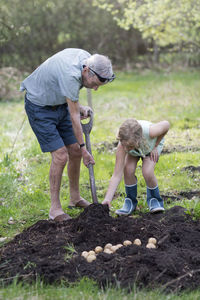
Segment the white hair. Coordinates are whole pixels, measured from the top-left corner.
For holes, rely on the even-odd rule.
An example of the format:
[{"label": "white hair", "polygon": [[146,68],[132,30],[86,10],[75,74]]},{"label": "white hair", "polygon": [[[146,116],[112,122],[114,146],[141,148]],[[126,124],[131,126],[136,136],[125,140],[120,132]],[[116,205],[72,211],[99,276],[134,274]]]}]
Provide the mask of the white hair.
[{"label": "white hair", "polygon": [[110,60],[107,56],[96,54],[95,54],[91,56],[85,61],[86,66],[87,66],[93,70],[101,76],[107,78],[108,78],[112,77],[113,73],[112,66],[112,64]]}]

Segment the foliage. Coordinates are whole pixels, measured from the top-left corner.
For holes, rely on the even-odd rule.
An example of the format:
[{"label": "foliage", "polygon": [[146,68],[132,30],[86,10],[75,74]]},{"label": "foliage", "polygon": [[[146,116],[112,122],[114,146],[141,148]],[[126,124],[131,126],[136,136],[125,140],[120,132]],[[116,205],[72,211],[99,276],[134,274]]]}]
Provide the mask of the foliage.
[{"label": "foliage", "polygon": [[137,30],[131,29],[127,31],[118,27],[107,12],[104,13],[99,9],[92,6],[92,0],[61,0],[47,0],[14,0],[12,1],[0,0],[1,7],[0,12],[0,44],[1,50],[0,65],[6,66],[11,65],[23,69],[33,69],[50,56],[59,51],[65,48],[83,48],[93,53],[97,52],[105,54],[111,57],[114,61],[123,62],[126,60],[131,60],[137,52],[140,44],[144,44]]},{"label": "foliage", "polygon": [[[199,65],[200,61],[199,47],[200,43],[200,33],[199,29],[200,17],[199,9],[200,5],[200,0],[179,0],[175,1],[169,0],[146,0],[142,1],[136,0],[81,0],[83,1],[75,0],[11,0],[13,1],[0,0],[0,67],[6,67],[10,66],[29,71],[35,68],[51,55],[67,47],[82,48],[92,53],[100,53],[108,55],[114,63],[127,69],[130,68],[131,63],[139,62],[138,67],[145,59],[145,66],[150,61],[152,56],[148,50],[157,49],[159,44],[163,53],[167,51],[172,51],[172,45],[176,46],[173,50],[182,52],[184,56],[180,61]],[[93,3],[99,6],[92,6]],[[184,52],[187,46],[187,53]],[[103,12],[101,8],[105,8]]]},{"label": "foliage", "polygon": [[0,100],[4,100],[17,99],[19,100],[21,97],[21,93],[19,92],[19,88],[20,82],[22,79],[22,75],[16,68],[8,67],[6,68],[1,68],[0,71]]},{"label": "foliage", "polygon": [[94,4],[110,12],[120,27],[128,30],[131,26],[137,29],[142,33],[143,38],[154,40],[156,44],[160,46],[179,45],[185,45],[194,48],[200,48],[200,0],[176,0],[178,1],[170,0],[146,0],[142,1],[138,0],[119,0],[115,1],[111,0],[110,1],[104,0],[93,0]]}]

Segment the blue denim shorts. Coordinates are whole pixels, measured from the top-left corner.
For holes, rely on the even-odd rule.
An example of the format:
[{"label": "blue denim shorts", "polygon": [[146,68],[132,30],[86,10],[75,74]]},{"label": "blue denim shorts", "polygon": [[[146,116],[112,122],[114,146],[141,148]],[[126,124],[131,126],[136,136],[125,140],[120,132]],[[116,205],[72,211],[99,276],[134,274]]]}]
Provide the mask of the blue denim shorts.
[{"label": "blue denim shorts", "polygon": [[77,141],[74,134],[70,117],[70,112],[69,114],[67,103],[62,105],[54,106],[40,106],[36,105],[31,102],[25,97],[25,109],[31,126],[37,138],[41,148],[42,152],[51,152],[56,150],[64,146],[70,145],[76,143]]}]

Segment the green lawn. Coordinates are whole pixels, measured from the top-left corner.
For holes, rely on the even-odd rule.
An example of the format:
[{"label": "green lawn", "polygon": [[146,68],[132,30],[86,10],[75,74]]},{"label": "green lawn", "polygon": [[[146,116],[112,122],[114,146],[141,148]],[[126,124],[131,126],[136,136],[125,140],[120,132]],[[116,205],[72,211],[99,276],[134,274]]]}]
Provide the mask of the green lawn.
[{"label": "green lawn", "polygon": [[[200,166],[200,87],[199,83],[200,71],[163,72],[157,73],[148,70],[141,73],[127,73],[117,72],[117,79],[112,83],[100,88],[97,92],[92,93],[93,108],[95,113],[94,125],[91,135],[92,150],[96,163],[94,168],[98,198],[100,202],[104,199],[105,193],[115,164],[115,150],[112,145],[116,140],[117,129],[124,120],[131,117],[149,120],[153,122],[166,119],[170,122],[171,127],[165,139],[165,153],[160,158],[156,171],[161,194],[172,195],[185,191],[199,190],[200,177],[199,172],[192,173],[183,169],[188,166]],[[0,195],[0,237],[7,237],[7,240],[39,220],[47,218],[50,202],[48,177],[50,158],[50,154],[42,154],[35,137],[30,128],[23,107],[23,98],[20,102],[12,101],[0,101],[0,184],[1,188]],[[31,286],[13,285],[2,289],[0,293],[0,299],[117,299],[169,299],[200,299],[200,291],[178,295],[168,295],[160,294],[160,291],[142,291],[134,290],[134,295],[121,290],[114,290],[109,288],[105,291],[99,290],[95,283],[85,280],[74,286],[43,286],[41,282]],[[194,210],[193,215],[200,218],[199,197],[194,197],[189,202],[186,198],[176,202],[170,201],[166,208],[176,205],[181,205]],[[138,182],[138,198],[142,210],[147,211],[145,196],[145,184],[141,172],[141,165],[139,164],[137,172]],[[61,200],[64,208],[71,216],[75,216],[79,213],[67,209],[69,198],[67,175],[65,170],[62,183]],[[91,195],[88,191],[89,181],[88,171],[82,164],[80,182],[82,196],[91,202]],[[112,211],[120,207],[123,201],[124,188],[122,182],[119,187],[112,205]],[[87,104],[86,90],[82,90],[80,96],[80,102],[85,105]],[[14,224],[7,224],[10,217],[14,218]]]}]

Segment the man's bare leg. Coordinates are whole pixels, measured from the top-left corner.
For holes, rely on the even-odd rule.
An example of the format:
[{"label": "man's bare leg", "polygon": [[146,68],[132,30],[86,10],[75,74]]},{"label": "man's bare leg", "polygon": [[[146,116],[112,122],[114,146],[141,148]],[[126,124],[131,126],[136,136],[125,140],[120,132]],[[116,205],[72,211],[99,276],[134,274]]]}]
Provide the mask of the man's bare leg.
[{"label": "man's bare leg", "polygon": [[67,146],[68,154],[69,154],[68,171],[69,184],[70,192],[70,201],[69,206],[76,206],[76,203],[78,207],[86,207],[91,204],[88,202],[80,196],[79,186],[80,170],[81,158],[81,153],[79,145],[77,144],[78,143]]},{"label": "man's bare leg", "polygon": [[50,184],[51,204],[51,206],[49,214],[53,219],[58,216],[64,214],[63,210],[61,206],[60,199],[59,200],[61,182],[63,171],[66,164],[68,160],[68,155],[66,147],[63,147],[55,151],[51,152],[52,160],[50,168],[49,176]]}]

